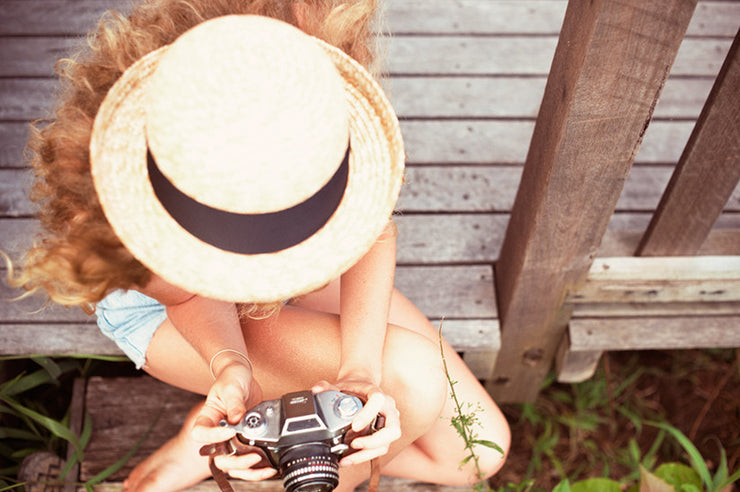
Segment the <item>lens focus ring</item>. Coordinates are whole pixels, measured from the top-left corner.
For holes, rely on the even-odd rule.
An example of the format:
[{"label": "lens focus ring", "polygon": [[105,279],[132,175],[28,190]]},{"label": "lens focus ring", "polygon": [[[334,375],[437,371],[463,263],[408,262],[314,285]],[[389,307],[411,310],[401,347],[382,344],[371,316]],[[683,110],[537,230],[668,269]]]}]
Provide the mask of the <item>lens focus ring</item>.
[{"label": "lens focus ring", "polygon": [[327,445],[319,443],[312,443],[293,447],[281,455],[279,464],[283,477],[284,488],[288,492],[329,492],[335,489],[338,484],[338,460],[331,452]]}]

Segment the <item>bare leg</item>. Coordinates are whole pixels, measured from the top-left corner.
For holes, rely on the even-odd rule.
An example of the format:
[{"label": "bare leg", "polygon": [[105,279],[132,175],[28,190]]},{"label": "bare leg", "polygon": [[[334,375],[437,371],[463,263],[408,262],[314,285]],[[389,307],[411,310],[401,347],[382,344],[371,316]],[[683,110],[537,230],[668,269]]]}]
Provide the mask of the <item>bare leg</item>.
[{"label": "bare leg", "polygon": [[[474,466],[472,462],[462,469],[457,466],[467,455],[462,440],[449,422],[455,414],[452,401],[448,399],[440,416],[426,434],[418,439],[383,468],[383,474],[412,479],[452,485],[467,485],[476,479]],[[510,442],[510,429],[501,411],[449,343],[443,340],[444,353],[451,379],[457,381],[455,391],[461,401],[475,405],[480,404],[482,411],[477,413],[480,419],[479,437],[496,443],[508,453]],[[416,332],[438,346],[438,331],[414,305],[396,290],[393,295],[389,320],[390,322]],[[325,288],[300,299],[297,304],[304,307],[332,313],[338,312],[339,284],[335,282]],[[500,469],[506,459],[498,451],[478,447],[476,453],[480,459],[480,470],[484,477],[490,477]]]},{"label": "bare leg", "polygon": [[[308,388],[320,379],[332,380],[338,371],[339,337],[338,318],[332,314],[288,306],[275,318],[245,323],[243,327],[246,342],[255,367],[255,377],[262,387],[265,399],[277,398],[287,392]],[[446,387],[437,350],[434,344],[417,333],[395,326],[390,326],[385,346],[383,384],[384,391],[393,396],[401,413],[403,434],[383,460],[387,461],[424,434],[436,424],[445,399]],[[199,445],[187,440],[189,433],[185,430],[134,470],[128,481],[130,490],[177,490],[208,477],[208,468],[195,454]],[[165,322],[156,333],[149,348],[147,370],[156,377],[176,386],[202,393],[207,391],[211,382],[206,365],[169,322]],[[359,466],[340,469],[341,485],[338,491],[351,490],[368,476],[369,466]]]}]

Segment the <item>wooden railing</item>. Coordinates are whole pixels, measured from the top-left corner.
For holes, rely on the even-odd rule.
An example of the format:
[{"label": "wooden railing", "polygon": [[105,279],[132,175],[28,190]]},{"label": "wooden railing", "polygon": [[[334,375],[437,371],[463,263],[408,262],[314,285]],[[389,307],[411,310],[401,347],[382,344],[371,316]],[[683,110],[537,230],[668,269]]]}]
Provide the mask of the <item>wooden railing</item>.
[{"label": "wooden railing", "polygon": [[[682,339],[687,331],[696,334],[690,346],[740,346],[740,313],[733,308],[740,299],[740,257],[675,259],[619,258],[594,262],[600,245],[696,5],[696,0],[606,1],[569,2],[514,207],[495,272],[502,332],[501,351],[487,386],[498,401],[532,401],[557,355],[561,380],[581,379],[592,370],[601,350],[643,348],[639,333],[662,331],[661,341],[651,348],[681,346],[665,339]],[[658,209],[636,253],[646,256],[697,253],[740,177],[740,74],[737,37]],[[673,313],[682,319],[650,320],[602,311],[603,319],[570,324],[575,303],[678,305]],[[725,317],[685,318],[692,305],[710,302],[733,306]],[[596,331],[613,343],[590,345],[582,342]],[[690,290],[707,281],[712,287]],[[626,332],[639,339],[628,344]],[[677,299],[662,292],[678,291]]]}]

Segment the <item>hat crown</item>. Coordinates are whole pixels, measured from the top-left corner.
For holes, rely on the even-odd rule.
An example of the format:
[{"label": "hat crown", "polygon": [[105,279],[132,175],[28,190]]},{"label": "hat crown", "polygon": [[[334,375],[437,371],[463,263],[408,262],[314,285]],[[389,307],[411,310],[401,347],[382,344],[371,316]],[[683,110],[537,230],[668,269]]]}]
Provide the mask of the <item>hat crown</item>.
[{"label": "hat crown", "polygon": [[239,213],[268,213],[288,208],[309,198],[331,178],[344,157],[349,138],[348,115],[342,79],[328,56],[313,39],[290,25],[270,18],[255,16],[227,16],[204,22],[182,35],[163,54],[151,79],[146,98],[146,129],[148,145],[160,170],[177,188],[197,201],[212,207]]}]

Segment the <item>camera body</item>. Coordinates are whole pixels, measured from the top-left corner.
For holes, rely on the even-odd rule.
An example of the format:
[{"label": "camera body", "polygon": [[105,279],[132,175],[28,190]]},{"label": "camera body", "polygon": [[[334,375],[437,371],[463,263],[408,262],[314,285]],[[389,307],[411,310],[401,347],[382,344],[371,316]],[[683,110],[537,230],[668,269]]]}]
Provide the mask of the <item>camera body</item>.
[{"label": "camera body", "polygon": [[285,394],[279,399],[264,401],[249,410],[239,423],[232,425],[224,421],[219,422],[221,426],[230,427],[237,431],[236,438],[241,445],[256,448],[281,475],[285,490],[289,492],[321,492],[334,490],[338,483],[338,462],[342,456],[351,452],[349,444],[358,434],[351,432],[351,422],[364,405],[358,397],[337,391],[327,391],[315,394],[308,390]]}]

